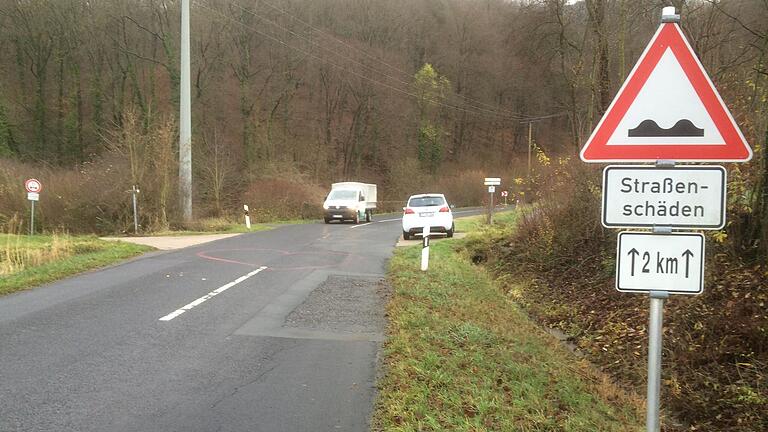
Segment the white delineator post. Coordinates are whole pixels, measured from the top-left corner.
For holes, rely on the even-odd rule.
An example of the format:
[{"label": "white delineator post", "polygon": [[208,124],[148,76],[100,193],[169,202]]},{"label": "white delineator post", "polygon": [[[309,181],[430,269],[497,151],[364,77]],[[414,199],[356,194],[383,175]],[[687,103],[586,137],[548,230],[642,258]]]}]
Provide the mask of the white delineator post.
[{"label": "white delineator post", "polygon": [[134,221],[134,234],[138,234],[138,223],[137,200],[137,195],[140,191],[136,185],[133,185],[131,190],[132,198],[132,202]]},{"label": "white delineator post", "polygon": [[423,239],[423,245],[421,259],[421,271],[427,271],[429,262],[429,246],[430,228],[429,226],[425,226],[422,233]]},{"label": "white delineator post", "polygon": [[249,206],[247,205],[243,205],[244,210],[245,222],[246,227],[249,231],[251,228],[251,223],[249,213]]}]

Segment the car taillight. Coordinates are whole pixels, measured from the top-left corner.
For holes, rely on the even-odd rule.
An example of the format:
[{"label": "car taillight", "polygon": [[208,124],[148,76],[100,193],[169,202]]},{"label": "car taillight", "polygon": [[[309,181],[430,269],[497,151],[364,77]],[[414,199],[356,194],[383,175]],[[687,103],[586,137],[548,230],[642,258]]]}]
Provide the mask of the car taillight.
[{"label": "car taillight", "polygon": [[450,211],[449,207],[445,206],[445,207],[440,208],[439,212],[448,212]]},{"label": "car taillight", "polygon": [[407,208],[404,210],[404,214],[415,214],[414,210],[410,208]]}]

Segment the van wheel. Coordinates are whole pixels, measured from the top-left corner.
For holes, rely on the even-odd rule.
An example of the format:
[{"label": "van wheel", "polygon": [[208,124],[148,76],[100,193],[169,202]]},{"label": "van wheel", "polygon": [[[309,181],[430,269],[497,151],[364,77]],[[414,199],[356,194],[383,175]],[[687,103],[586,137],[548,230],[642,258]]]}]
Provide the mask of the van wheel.
[{"label": "van wheel", "polygon": [[366,217],[365,221],[369,223],[371,222],[372,216],[372,211],[368,210],[366,210]]}]

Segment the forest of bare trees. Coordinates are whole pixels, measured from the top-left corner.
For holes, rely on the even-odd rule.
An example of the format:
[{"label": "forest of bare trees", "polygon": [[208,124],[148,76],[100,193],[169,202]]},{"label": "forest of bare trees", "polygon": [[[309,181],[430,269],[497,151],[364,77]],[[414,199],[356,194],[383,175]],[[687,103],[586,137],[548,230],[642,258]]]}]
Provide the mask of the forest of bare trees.
[{"label": "forest of bare trees", "polygon": [[[378,182],[386,200],[400,200],[414,189],[438,185],[466,174],[465,184],[474,182],[485,173],[524,178],[529,126],[537,148],[550,155],[574,157],[659,23],[662,2],[648,0],[526,1],[480,0],[194,0],[192,4],[192,77],[195,214],[199,217],[219,215],[237,206],[242,191],[256,195],[261,181],[290,178],[307,185],[305,201],[317,200],[315,188],[336,180],[351,179]],[[135,183],[148,193],[142,196],[148,224],[166,225],[176,218],[176,128],[178,107],[180,0],[0,0],[0,193],[0,223],[25,209],[23,197],[16,199],[19,178],[49,170],[44,183],[62,190],[49,190],[70,204],[40,203],[45,216],[76,208],[101,221],[124,218],[126,190]],[[758,159],[743,174],[744,184],[754,192],[750,197],[764,194],[762,175],[766,134],[766,54],[768,50],[768,4],[762,0],[686,1],[673,1],[683,14],[682,27],[755,149]],[[78,197],[80,188],[90,188],[107,178],[113,191],[100,202]],[[82,206],[97,206],[97,214],[82,210]]]}]

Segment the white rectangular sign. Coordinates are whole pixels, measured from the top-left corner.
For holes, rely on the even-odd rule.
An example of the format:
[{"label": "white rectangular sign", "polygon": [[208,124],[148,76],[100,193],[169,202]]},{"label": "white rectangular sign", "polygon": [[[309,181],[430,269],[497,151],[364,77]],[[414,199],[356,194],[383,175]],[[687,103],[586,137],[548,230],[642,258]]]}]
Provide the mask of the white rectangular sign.
[{"label": "white rectangular sign", "polygon": [[484,185],[490,186],[491,185],[496,185],[496,186],[500,185],[501,181],[501,178],[485,178],[484,181]]},{"label": "white rectangular sign", "polygon": [[704,235],[699,233],[685,233],[657,234],[642,232],[621,232],[618,237],[617,254],[616,289],[622,292],[637,292],[664,291],[680,294],[700,294],[703,290],[704,266]]},{"label": "white rectangular sign", "polygon": [[28,200],[31,201],[39,201],[39,193],[35,192],[28,192]]},{"label": "white rectangular sign", "polygon": [[602,224],[608,228],[665,226],[676,228],[721,229],[725,226],[726,172],[722,166],[683,166],[664,168],[652,166],[628,166],[619,165],[605,167],[603,175]]},{"label": "white rectangular sign", "polygon": [[495,193],[495,186],[489,186],[488,188],[488,192],[491,193]]}]

